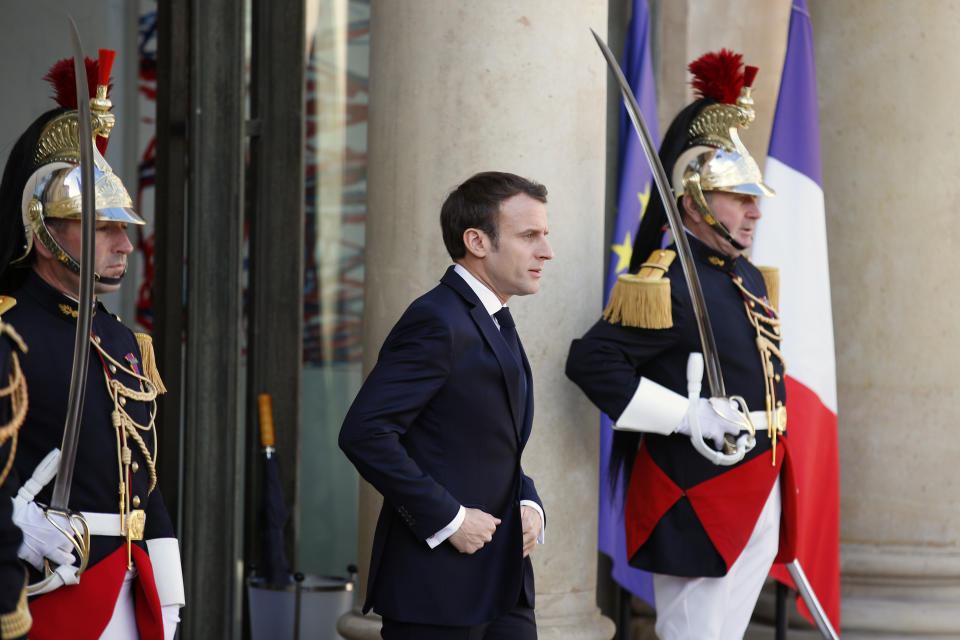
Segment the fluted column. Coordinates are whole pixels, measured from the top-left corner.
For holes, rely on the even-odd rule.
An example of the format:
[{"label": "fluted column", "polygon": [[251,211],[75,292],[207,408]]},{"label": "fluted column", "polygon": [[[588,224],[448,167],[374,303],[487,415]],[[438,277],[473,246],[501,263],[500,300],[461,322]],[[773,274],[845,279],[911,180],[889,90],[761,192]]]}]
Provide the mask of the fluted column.
[{"label": "fluted column", "polygon": [[[614,624],[601,616],[595,602],[596,544],[597,413],[564,377],[563,369],[569,341],[588,327],[600,309],[603,250],[606,67],[587,27],[606,32],[606,0],[557,3],[552,0],[489,0],[484,2],[416,1],[373,3],[371,11],[370,103],[365,331],[365,370],[369,370],[388,331],[410,301],[436,284],[450,260],[443,247],[439,226],[439,208],[449,189],[480,170],[508,170],[544,183],[549,189],[548,218],[556,259],[547,264],[539,294],[510,301],[534,374],[536,417],[523,462],[525,471],[535,480],[547,514],[546,544],[533,553],[540,639],[610,639]],[[363,583],[380,496],[367,485],[361,487],[359,550]],[[377,638],[378,621],[352,613],[341,618],[339,630],[348,638]]]},{"label": "fluted column", "polygon": [[839,436],[841,471],[841,559],[844,638],[873,638],[882,632],[905,638],[955,637],[960,629],[960,545],[960,482],[954,470],[959,449],[955,437],[958,399],[956,368],[960,353],[956,330],[960,317],[955,278],[960,242],[955,228],[960,162],[956,152],[956,104],[960,99],[954,58],[958,7],[947,0],[930,0],[920,12],[913,3],[835,2],[812,0],[810,6],[817,55],[824,180],[838,367]]}]

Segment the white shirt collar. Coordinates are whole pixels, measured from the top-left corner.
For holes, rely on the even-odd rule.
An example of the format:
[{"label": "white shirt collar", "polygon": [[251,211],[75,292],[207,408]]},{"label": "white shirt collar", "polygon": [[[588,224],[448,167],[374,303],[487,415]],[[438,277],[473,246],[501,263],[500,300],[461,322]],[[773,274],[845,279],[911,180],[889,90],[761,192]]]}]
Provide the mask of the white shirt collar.
[{"label": "white shirt collar", "polygon": [[454,267],[455,272],[465,281],[478,297],[486,310],[491,316],[506,305],[502,304],[496,294],[458,262]]}]

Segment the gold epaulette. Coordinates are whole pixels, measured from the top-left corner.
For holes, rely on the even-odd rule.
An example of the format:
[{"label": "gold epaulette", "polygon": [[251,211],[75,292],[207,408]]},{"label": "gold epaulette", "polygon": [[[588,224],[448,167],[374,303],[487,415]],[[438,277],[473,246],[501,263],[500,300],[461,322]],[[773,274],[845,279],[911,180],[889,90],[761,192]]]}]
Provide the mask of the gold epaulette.
[{"label": "gold epaulette", "polygon": [[14,307],[17,303],[16,299],[10,296],[0,296],[0,316]]},{"label": "gold epaulette", "polygon": [[774,309],[779,310],[779,292],[780,286],[779,267],[756,266],[761,273],[767,289],[767,298]]},{"label": "gold epaulette", "polygon": [[134,332],[141,352],[141,360],[143,367],[143,375],[147,377],[157,388],[157,392],[161,394],[166,393],[166,389],[163,383],[158,370],[151,337],[149,334],[142,332]]},{"label": "gold epaulette", "polygon": [[663,329],[672,327],[672,309],[670,284],[669,279],[663,277],[676,255],[672,250],[660,249],[654,251],[636,274],[623,274],[618,277],[603,316],[606,321],[627,326],[651,329]]}]

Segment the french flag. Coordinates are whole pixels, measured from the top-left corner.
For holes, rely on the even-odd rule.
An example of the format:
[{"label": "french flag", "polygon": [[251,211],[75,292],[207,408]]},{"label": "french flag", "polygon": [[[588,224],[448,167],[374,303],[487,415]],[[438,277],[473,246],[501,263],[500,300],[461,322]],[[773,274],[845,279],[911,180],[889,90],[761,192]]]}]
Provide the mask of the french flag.
[{"label": "french flag", "polygon": [[[781,347],[786,361],[787,433],[799,488],[799,531],[797,557],[835,630],[840,628],[839,537],[839,488],[836,377],[817,103],[816,76],[812,28],[806,0],[794,0],[790,19],[789,38],[764,176],[765,182],[776,190],[777,196],[760,201],[762,213],[750,258],[757,264],[780,267],[780,313],[784,323]],[[770,574],[788,586],[795,587],[784,565],[775,565]],[[802,614],[811,618],[801,600],[797,602]]]}]

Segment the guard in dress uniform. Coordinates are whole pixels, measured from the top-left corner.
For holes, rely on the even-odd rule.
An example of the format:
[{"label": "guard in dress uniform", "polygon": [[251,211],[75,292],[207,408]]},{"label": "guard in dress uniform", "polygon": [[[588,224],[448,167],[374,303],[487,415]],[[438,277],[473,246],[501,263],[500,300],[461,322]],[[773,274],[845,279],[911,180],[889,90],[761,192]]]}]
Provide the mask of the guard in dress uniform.
[{"label": "guard in dress uniform", "polygon": [[[97,299],[89,344],[90,354],[69,508],[81,516],[91,537],[82,553],[75,553],[74,543],[48,520],[42,507],[49,503],[63,433],[78,311],[81,191],[77,120],[72,59],[57,64],[48,77],[54,84],[61,107],[42,114],[18,140],[10,154],[0,188],[0,294],[17,302],[2,318],[15,326],[31,349],[20,355],[20,364],[31,393],[31,404],[20,433],[14,468],[23,484],[14,500],[14,520],[25,533],[19,555],[30,567],[31,638],[138,638],[156,640],[172,639],[185,601],[178,544],[157,483],[156,395],[165,391],[157,371],[149,336],[131,331]],[[130,195],[101,154],[114,121],[107,93],[112,52],[101,50],[100,62],[86,60],[91,83],[91,127],[99,148],[94,150],[96,229],[94,293],[101,294],[119,288],[132,247],[126,233],[126,225],[144,223],[132,208]]]},{"label": "guard in dress uniform", "polygon": [[26,572],[18,557],[18,550],[22,542],[22,534],[11,518],[13,505],[11,499],[20,485],[12,466],[18,440],[18,431],[24,420],[28,406],[27,389],[19,359],[26,350],[23,340],[12,326],[4,321],[4,313],[15,304],[13,300],[0,295],[0,639],[25,638],[31,624],[26,592]]},{"label": "guard in dress uniform", "polygon": [[672,184],[713,329],[726,393],[742,398],[755,431],[752,447],[738,463],[718,464],[692,447],[691,424],[698,423],[709,453],[728,451],[725,441],[743,435],[727,399],[711,399],[704,383],[699,399],[688,400],[687,362],[691,353],[703,351],[691,296],[666,227],[665,207],[657,195],[652,197],[637,234],[630,272],[619,277],[602,319],[571,345],[565,372],[615,424],[611,479],[624,471],[628,482],[624,508],[627,548],[631,566],[653,572],[657,614],[656,631],[661,640],[742,638],[765,578],[775,558],[793,560],[791,532],[795,512],[787,443],[783,363],[779,350],[780,326],[775,297],[776,270],[756,268],[745,255],[760,213],[755,198],[773,194],[737,133],[754,119],[750,88],[756,68],[742,68],[740,55],[724,50],[706,55],[690,65],[698,98],[674,119],[661,146],[660,159]]}]

